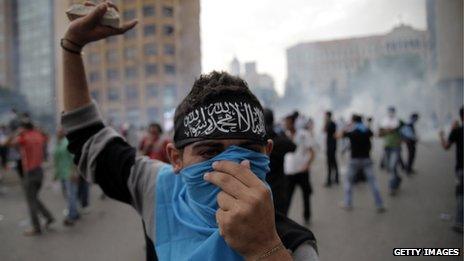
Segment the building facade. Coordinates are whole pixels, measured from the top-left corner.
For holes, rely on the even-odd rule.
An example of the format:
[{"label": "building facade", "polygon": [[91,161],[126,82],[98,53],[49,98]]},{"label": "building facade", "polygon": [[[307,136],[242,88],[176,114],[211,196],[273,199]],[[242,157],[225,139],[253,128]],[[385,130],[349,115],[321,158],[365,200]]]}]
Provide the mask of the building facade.
[{"label": "building facade", "polygon": [[55,95],[54,91],[55,82],[54,61],[56,45],[54,38],[54,34],[53,25],[54,21],[53,16],[54,12],[52,0],[16,0],[17,15],[16,19],[17,27],[18,78],[17,79],[20,93],[25,96],[33,115],[51,117],[55,114]]},{"label": "building facade", "polygon": [[447,123],[457,116],[457,111],[463,104],[463,87],[464,83],[463,70],[463,0],[449,0],[445,1],[431,0],[427,0],[426,4],[427,18],[427,26],[430,34],[429,81],[434,91],[437,98],[435,104],[435,110],[439,119],[444,119]]},{"label": "building facade", "polygon": [[357,72],[367,62],[390,55],[413,54],[417,54],[426,60],[427,54],[427,31],[418,30],[406,25],[399,25],[387,34],[355,38],[301,43],[287,49],[287,70],[288,74],[285,93],[285,97],[295,97],[307,95],[335,94],[344,92],[348,86],[350,76]]},{"label": "building facade", "polygon": [[17,88],[17,69],[18,63],[17,50],[15,47],[17,44],[17,31],[16,26],[17,24],[15,20],[16,14],[16,1],[10,0],[0,0],[0,87],[13,89]]},{"label": "building facade", "polygon": [[121,22],[138,19],[139,23],[136,27],[122,36],[111,37],[105,40],[89,44],[84,51],[84,58],[90,91],[92,96],[99,104],[106,119],[114,125],[119,125],[126,122],[138,126],[145,126],[149,122],[164,122],[164,114],[169,114],[186,94],[190,89],[195,78],[201,74],[201,59],[199,25],[200,0],[121,0],[116,2],[120,10]]}]

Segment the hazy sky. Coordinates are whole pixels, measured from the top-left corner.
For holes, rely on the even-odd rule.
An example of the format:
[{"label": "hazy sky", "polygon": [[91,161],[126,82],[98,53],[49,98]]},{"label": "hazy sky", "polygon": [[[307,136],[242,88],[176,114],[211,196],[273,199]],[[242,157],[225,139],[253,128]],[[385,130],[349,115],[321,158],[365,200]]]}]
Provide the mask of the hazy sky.
[{"label": "hazy sky", "polygon": [[385,33],[401,21],[419,29],[426,29],[426,21],[425,0],[276,0],[201,0],[202,71],[207,72],[214,70],[227,70],[229,63],[235,55],[242,63],[248,61],[257,61],[258,72],[271,74],[274,78],[278,92],[283,92],[286,75],[286,48],[301,42]]}]

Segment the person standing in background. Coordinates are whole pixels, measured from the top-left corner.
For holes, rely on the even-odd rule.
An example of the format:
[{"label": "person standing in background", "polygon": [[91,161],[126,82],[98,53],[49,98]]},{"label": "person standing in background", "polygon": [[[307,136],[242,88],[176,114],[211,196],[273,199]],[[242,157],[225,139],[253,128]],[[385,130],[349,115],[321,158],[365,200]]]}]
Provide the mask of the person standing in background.
[{"label": "person standing in background", "polygon": [[330,187],[332,184],[332,180],[335,184],[339,184],[339,179],[338,166],[336,156],[337,142],[335,137],[337,129],[337,125],[332,119],[332,112],[328,111],[325,114],[324,132],[326,133],[326,145],[327,167],[327,172],[328,170],[327,179],[325,185],[326,187]]},{"label": "person standing in background", "polygon": [[344,201],[342,207],[347,210],[351,210],[353,206],[352,199],[352,189],[355,177],[358,172],[362,171],[366,178],[371,188],[377,209],[379,213],[384,212],[385,210],[374,173],[373,164],[370,156],[371,146],[371,139],[373,135],[372,131],[363,123],[361,115],[353,115],[352,119],[352,123],[341,132],[337,134],[337,138],[348,138],[350,142],[351,156],[344,186],[345,194]]},{"label": "person standing in background", "polygon": [[315,151],[313,147],[313,142],[308,131],[304,127],[304,125],[296,127],[297,120],[300,116],[296,112],[294,114],[286,117],[285,121],[287,130],[287,134],[297,146],[296,151],[285,154],[284,163],[284,171],[288,178],[289,183],[288,190],[288,196],[287,213],[291,202],[295,187],[299,185],[303,192],[303,197],[304,211],[303,215],[306,225],[309,225],[311,216],[311,206],[310,197],[312,193],[312,187],[310,181],[310,175],[311,165],[315,157]]},{"label": "person standing in background", "polygon": [[296,145],[283,133],[277,133],[274,129],[274,117],[273,113],[269,108],[264,110],[265,125],[266,131],[268,135],[268,139],[272,139],[274,144],[273,149],[270,155],[270,170],[266,177],[266,180],[269,184],[271,188],[275,210],[283,214],[287,213],[288,207],[287,196],[288,198],[288,182],[287,177],[284,173],[284,156],[289,152],[295,151]]},{"label": "person standing in background", "polygon": [[450,149],[453,144],[455,144],[456,150],[456,163],[455,168],[456,184],[455,193],[457,205],[456,208],[455,223],[453,227],[453,230],[459,233],[463,233],[463,145],[463,140],[464,132],[463,128],[464,114],[464,109],[462,106],[459,111],[461,123],[455,122],[449,135],[447,140],[445,139],[444,132],[440,130],[439,136],[441,143],[442,147],[446,150]]},{"label": "person standing in background", "polygon": [[59,129],[57,135],[57,141],[55,149],[53,154],[55,174],[55,179],[59,179],[61,183],[65,198],[67,202],[67,215],[63,222],[64,226],[72,226],[79,218],[79,214],[77,210],[77,183],[78,179],[74,169],[73,158],[72,154],[70,154],[67,148],[68,144],[68,141],[65,137],[63,130]]},{"label": "person standing in background", "polygon": [[168,143],[168,141],[161,138],[163,131],[161,125],[157,123],[150,123],[147,134],[141,141],[139,146],[139,150],[141,154],[147,156],[151,159],[156,159],[166,163],[169,162],[166,151],[166,146]]},{"label": "person standing in background", "polygon": [[10,137],[10,139],[6,142],[10,145],[19,145],[24,173],[23,183],[32,224],[32,228],[23,232],[25,236],[33,236],[40,235],[42,232],[38,214],[41,213],[46,219],[45,229],[56,220],[41,201],[38,196],[41,188],[44,174],[43,172],[42,165],[44,158],[44,151],[43,149],[47,139],[41,132],[36,129],[30,120],[23,120],[22,125],[23,129],[20,129],[18,134]]},{"label": "person standing in background", "polygon": [[413,166],[416,155],[416,147],[418,139],[416,132],[415,125],[419,119],[419,117],[418,113],[414,113],[410,115],[410,120],[408,123],[404,124],[402,128],[400,129],[402,138],[405,143],[407,147],[408,153],[408,158],[406,164],[405,169],[408,174],[411,174],[415,172]]},{"label": "person standing in background", "polygon": [[396,109],[393,107],[388,107],[388,116],[381,121],[381,126],[379,130],[379,136],[384,138],[385,161],[387,169],[391,176],[389,184],[390,191],[390,195],[395,196],[400,186],[402,180],[399,174],[398,167],[400,158],[401,148],[401,138],[399,130],[401,128],[401,124],[400,120],[396,116]]}]

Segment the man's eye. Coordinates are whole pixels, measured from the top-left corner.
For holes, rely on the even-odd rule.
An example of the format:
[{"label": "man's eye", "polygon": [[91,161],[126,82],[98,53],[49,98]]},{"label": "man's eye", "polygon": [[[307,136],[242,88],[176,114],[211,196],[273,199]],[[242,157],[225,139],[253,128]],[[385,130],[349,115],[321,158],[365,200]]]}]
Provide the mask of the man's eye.
[{"label": "man's eye", "polygon": [[221,152],[218,150],[205,150],[200,153],[201,156],[207,158],[211,158],[219,154]]}]

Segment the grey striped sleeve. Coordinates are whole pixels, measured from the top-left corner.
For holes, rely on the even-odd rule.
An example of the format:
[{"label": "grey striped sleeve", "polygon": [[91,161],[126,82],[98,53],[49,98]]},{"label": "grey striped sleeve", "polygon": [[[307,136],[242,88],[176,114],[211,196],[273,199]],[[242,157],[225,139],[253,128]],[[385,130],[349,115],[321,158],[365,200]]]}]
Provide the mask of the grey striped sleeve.
[{"label": "grey striped sleeve", "polygon": [[133,206],[141,216],[145,224],[148,236],[155,242],[155,238],[154,237],[156,228],[156,224],[154,223],[155,215],[156,180],[157,179],[157,175],[160,169],[165,163],[156,160],[152,160],[144,156],[137,158],[135,163],[131,170],[131,173],[127,182],[128,187],[132,197],[132,204]]}]

